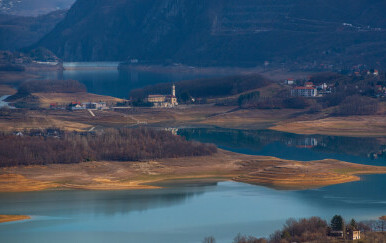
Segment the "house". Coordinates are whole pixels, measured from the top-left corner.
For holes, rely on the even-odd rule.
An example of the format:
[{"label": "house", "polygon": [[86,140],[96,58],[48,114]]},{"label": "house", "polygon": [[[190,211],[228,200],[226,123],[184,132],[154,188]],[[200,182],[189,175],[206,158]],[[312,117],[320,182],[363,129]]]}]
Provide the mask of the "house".
[{"label": "house", "polygon": [[108,109],[107,104],[104,102],[97,102],[99,103],[93,102],[88,102],[86,103],[82,103],[82,106],[86,108],[84,109],[97,110],[103,110]]},{"label": "house", "polygon": [[84,109],[90,109],[95,110],[96,108],[97,103],[93,102],[89,102],[85,103],[82,103],[82,106],[86,108]]},{"label": "house", "polygon": [[83,110],[86,108],[80,104],[82,103],[77,102],[73,102],[69,104],[68,108],[73,111],[76,110]]},{"label": "house", "polygon": [[356,230],[352,230],[348,231],[348,240],[359,240],[361,238],[360,233],[360,231]]},{"label": "house", "polygon": [[289,85],[293,85],[294,84],[294,80],[292,79],[286,79],[285,82],[285,84]]},{"label": "house", "polygon": [[344,231],[330,231],[329,234],[329,236],[340,238],[343,238],[344,236]]},{"label": "house", "polygon": [[312,82],[307,82],[306,81],[305,86],[300,86],[296,87],[291,90],[291,95],[293,96],[310,97],[316,97],[318,93],[317,90],[317,89],[313,84]]},{"label": "house", "polygon": [[148,95],[148,97],[146,99],[147,102],[152,103],[154,107],[170,108],[178,105],[178,103],[175,90],[175,86],[173,83],[172,88],[172,90],[171,95]]},{"label": "house", "polygon": [[314,84],[311,82],[306,82],[305,85],[305,87],[314,87]]}]

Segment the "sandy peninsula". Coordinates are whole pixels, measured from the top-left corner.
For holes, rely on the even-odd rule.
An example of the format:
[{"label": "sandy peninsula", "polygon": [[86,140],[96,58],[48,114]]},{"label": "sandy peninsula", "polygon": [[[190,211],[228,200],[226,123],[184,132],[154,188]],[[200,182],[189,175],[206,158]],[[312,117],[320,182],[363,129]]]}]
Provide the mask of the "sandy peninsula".
[{"label": "sandy peninsula", "polygon": [[8,222],[19,221],[31,219],[31,217],[30,216],[22,215],[0,215],[0,223],[4,223]]},{"label": "sandy peninsula", "polygon": [[224,181],[230,180],[282,189],[302,189],[315,188],[360,180],[359,174],[386,174],[386,167],[380,167],[356,164],[334,160],[324,160],[305,162],[278,159],[273,157],[245,155],[222,150],[211,156],[176,158],[136,162],[87,162],[76,164],[10,167],[0,169],[0,192],[12,192],[35,191],[52,189],[56,190],[71,189],[98,190],[120,190],[143,189],[153,189],[160,188],[163,182],[170,180]]}]

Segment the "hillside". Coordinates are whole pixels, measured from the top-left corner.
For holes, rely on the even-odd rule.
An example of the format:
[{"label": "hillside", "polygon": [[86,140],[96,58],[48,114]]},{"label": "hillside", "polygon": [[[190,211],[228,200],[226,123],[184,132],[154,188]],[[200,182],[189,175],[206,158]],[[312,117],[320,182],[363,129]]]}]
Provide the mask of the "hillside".
[{"label": "hillside", "polygon": [[17,16],[5,14],[0,14],[0,50],[9,50],[13,51],[25,47],[32,45],[53,29],[57,23],[61,21],[65,17],[66,11],[64,10],[60,10],[36,17]]},{"label": "hillside", "polygon": [[21,16],[36,16],[49,13],[53,11],[60,10],[69,9],[76,0],[0,0],[0,13],[16,15]]},{"label": "hillside", "polygon": [[386,63],[386,23],[385,18],[386,2],[381,0],[336,1],[330,0],[309,1],[305,0],[214,0],[210,1],[194,0],[173,1],[169,0],[121,0],[117,1],[99,0],[78,0],[69,11],[68,16],[37,44],[46,47],[67,61],[99,61],[137,59],[143,63],[172,63],[179,62],[194,65],[209,66],[213,65],[252,66],[261,65],[266,61],[278,66],[296,62],[301,65],[318,67],[322,64],[353,64],[364,63],[375,67]]}]

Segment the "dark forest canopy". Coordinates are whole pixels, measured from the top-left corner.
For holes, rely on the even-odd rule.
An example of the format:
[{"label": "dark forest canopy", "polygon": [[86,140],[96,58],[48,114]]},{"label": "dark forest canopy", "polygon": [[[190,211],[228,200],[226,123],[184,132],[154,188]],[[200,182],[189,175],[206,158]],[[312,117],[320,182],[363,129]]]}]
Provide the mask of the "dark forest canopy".
[{"label": "dark forest canopy", "polygon": [[136,161],[152,159],[169,158],[210,155],[217,152],[217,148],[213,145],[188,141],[183,137],[174,135],[170,132],[166,131],[143,128],[130,129],[128,128],[120,129],[107,129],[98,134],[92,133],[85,133],[65,132],[55,129],[41,131],[36,129],[22,134],[24,135],[4,134],[0,134],[0,166],[36,165],[51,164],[61,164],[78,163],[86,161]]}]

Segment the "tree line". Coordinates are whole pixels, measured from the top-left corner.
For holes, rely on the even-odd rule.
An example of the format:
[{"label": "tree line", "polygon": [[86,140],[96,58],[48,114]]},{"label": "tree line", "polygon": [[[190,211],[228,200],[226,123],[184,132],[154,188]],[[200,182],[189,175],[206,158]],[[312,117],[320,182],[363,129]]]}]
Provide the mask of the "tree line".
[{"label": "tree line", "polygon": [[51,164],[61,164],[78,163],[86,161],[138,161],[152,159],[184,157],[185,156],[199,156],[210,155],[217,152],[217,148],[214,145],[188,141],[183,137],[174,135],[167,131],[144,128],[131,128],[111,129],[113,128],[96,133],[62,132],[35,131],[13,134],[0,134],[0,166],[36,165]]}]

